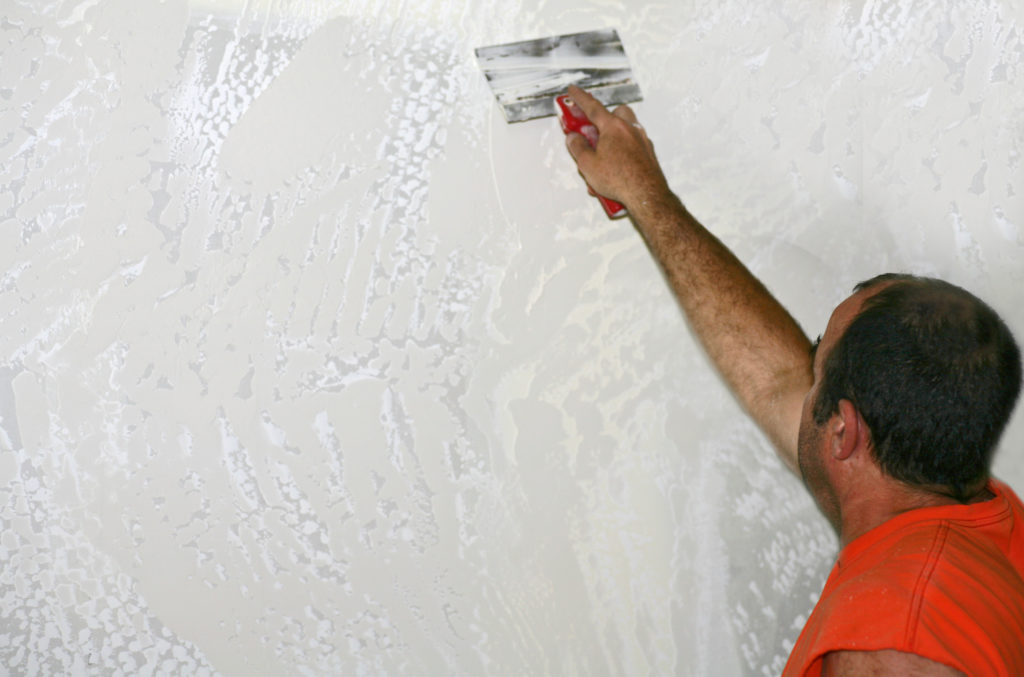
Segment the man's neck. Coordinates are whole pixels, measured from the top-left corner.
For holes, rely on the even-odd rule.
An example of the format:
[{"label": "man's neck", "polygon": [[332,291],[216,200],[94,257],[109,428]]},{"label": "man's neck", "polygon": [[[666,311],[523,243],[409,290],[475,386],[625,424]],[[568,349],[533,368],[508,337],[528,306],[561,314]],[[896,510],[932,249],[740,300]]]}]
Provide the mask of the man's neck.
[{"label": "man's neck", "polygon": [[939,488],[923,488],[909,485],[889,477],[879,477],[870,488],[850,493],[842,503],[840,542],[843,547],[867,532],[902,514],[921,508],[971,504],[989,500],[995,496],[988,488],[987,480],[971,493],[967,500],[962,501]]}]

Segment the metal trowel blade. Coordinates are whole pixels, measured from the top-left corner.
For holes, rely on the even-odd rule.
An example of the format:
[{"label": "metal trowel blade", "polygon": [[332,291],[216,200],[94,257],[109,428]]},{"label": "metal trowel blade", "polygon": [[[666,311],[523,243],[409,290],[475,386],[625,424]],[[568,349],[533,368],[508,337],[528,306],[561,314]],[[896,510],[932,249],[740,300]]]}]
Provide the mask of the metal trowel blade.
[{"label": "metal trowel blade", "polygon": [[555,115],[554,97],[565,92],[571,83],[586,90],[607,106],[642,100],[640,89],[634,79],[628,58],[616,29],[599,30],[477,48],[475,52],[478,62],[508,121],[515,122]]}]

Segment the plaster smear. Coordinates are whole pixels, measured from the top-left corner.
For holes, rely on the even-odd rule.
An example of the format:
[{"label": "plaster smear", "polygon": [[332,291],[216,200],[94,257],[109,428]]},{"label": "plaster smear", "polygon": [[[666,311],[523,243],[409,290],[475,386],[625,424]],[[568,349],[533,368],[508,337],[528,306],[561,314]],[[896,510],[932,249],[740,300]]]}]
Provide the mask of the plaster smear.
[{"label": "plaster smear", "polygon": [[[0,663],[12,674],[334,674],[769,675],[778,674],[835,556],[836,542],[797,480],[789,476],[707,366],[647,251],[626,221],[609,222],[581,184],[553,119],[507,126],[474,61],[473,47],[606,26],[618,28],[646,98],[636,106],[676,187],[692,209],[765,278],[813,336],[855,282],[890,268],[942,275],[983,294],[1024,337],[1024,206],[1020,167],[1021,17],[1013,3],[785,2],[755,9],[733,2],[346,2],[56,2],[43,8],[17,0],[4,9],[0,93],[0,559]],[[1024,424],[1018,411],[995,467],[1004,480],[1024,487]]]}]

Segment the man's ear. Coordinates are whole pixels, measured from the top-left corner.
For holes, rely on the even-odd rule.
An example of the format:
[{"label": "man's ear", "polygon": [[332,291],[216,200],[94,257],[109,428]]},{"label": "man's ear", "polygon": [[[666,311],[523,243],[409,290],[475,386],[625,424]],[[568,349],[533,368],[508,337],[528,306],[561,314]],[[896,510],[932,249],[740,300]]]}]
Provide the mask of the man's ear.
[{"label": "man's ear", "polygon": [[830,431],[832,435],[832,442],[831,447],[833,456],[838,460],[847,460],[859,446],[866,442],[866,425],[853,403],[845,399],[840,399],[838,403],[838,411],[833,417],[830,427]]}]

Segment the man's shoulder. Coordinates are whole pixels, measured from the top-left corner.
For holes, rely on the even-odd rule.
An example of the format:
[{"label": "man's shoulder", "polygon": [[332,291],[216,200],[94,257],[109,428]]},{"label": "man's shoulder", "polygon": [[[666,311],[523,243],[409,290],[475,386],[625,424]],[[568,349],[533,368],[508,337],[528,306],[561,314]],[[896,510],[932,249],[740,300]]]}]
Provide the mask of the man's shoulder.
[{"label": "man's shoulder", "polygon": [[865,572],[908,568],[946,566],[971,569],[1005,564],[1015,569],[1024,578],[1024,505],[1010,487],[994,479],[988,485],[994,496],[991,500],[969,505],[951,505],[916,509],[899,515],[882,524],[844,549],[839,558],[840,566]]},{"label": "man's shoulder", "polygon": [[834,659],[867,660],[879,657],[869,653],[893,649],[946,665],[957,666],[969,674],[986,672],[977,666],[1004,665],[1009,674],[1024,674],[1024,649],[1019,638],[1024,635],[1024,581],[1011,556],[1024,525],[1013,499],[1001,502],[999,490],[991,504],[950,510],[928,508],[901,514],[844,547],[795,650],[796,665],[809,665],[811,660],[835,652]]},{"label": "man's shoulder", "polygon": [[978,509],[950,510],[925,509],[899,516],[843,551],[837,563],[834,584],[836,602],[849,603],[872,598],[872,604],[894,609],[921,609],[923,605],[956,605],[967,610],[1001,600],[1024,613],[1024,519],[1012,502],[1007,501],[1001,509],[998,503]]},{"label": "man's shoulder", "polygon": [[892,650],[880,650],[876,651],[834,651],[825,655],[822,662],[822,673],[837,677],[869,675],[927,675],[931,677],[962,677],[964,673],[950,666],[915,654]]}]

